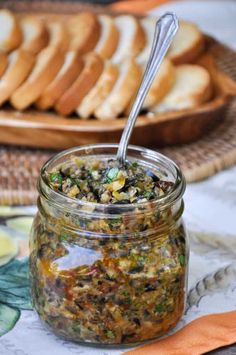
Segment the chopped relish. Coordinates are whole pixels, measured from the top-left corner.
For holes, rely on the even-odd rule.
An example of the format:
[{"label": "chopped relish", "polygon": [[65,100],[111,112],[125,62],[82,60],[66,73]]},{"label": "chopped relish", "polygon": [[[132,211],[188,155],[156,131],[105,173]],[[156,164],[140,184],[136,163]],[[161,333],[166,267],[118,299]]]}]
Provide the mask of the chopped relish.
[{"label": "chopped relish", "polygon": [[[33,302],[38,314],[57,334],[73,341],[108,344],[127,344],[139,342],[160,336],[175,325],[183,313],[185,293],[186,269],[187,265],[185,231],[180,219],[182,211],[181,207],[173,209],[169,206],[161,210],[153,201],[170,192],[174,185],[164,177],[158,169],[153,170],[134,160],[122,167],[114,160],[105,160],[92,158],[86,159],[73,157],[47,173],[46,178],[49,186],[56,191],[78,201],[93,202],[107,205],[101,215],[93,210],[84,212],[83,208],[66,212],[41,197],[42,201],[39,205],[40,212],[35,220],[32,232],[30,262]],[[125,212],[118,205],[129,204]]]},{"label": "chopped relish", "polygon": [[131,163],[127,162],[124,166],[118,166],[117,160],[101,160],[91,159],[87,160],[72,156],[70,160],[57,167],[56,170],[48,174],[48,182],[51,187],[73,198],[80,199],[91,202],[112,204],[135,203],[143,202],[155,199],[164,194],[168,193],[173,185],[173,183],[162,179],[160,173],[151,171],[135,161]]}]

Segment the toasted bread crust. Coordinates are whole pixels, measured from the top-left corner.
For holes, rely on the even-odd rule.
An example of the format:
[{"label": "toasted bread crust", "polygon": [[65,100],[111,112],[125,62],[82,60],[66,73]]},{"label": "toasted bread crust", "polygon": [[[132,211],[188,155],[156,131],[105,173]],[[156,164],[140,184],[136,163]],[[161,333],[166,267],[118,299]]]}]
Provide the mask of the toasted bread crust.
[{"label": "toasted bread crust", "polygon": [[93,114],[97,107],[99,107],[109,94],[111,91],[118,77],[119,73],[118,67],[110,62],[106,63],[103,71],[101,75],[96,84],[89,93],[85,96],[77,110],[78,115],[82,118],[87,118]]},{"label": "toasted bread crust", "polygon": [[171,61],[166,58],[165,58],[154,80],[149,92],[148,93],[143,105],[143,108],[149,108],[157,104],[167,93],[170,90],[174,83],[175,79],[175,68]]},{"label": "toasted bread crust", "polygon": [[47,29],[43,21],[38,19],[27,17],[22,19],[21,23],[22,31],[23,35],[27,31],[28,31],[29,26],[35,27],[36,31],[36,32],[35,36],[28,40],[26,40],[28,39],[23,37],[23,41],[21,47],[21,48],[26,50],[34,54],[36,54],[40,52],[43,48],[47,46],[49,39],[49,34]]},{"label": "toasted bread crust", "polygon": [[8,64],[8,60],[7,56],[4,52],[0,51],[0,77],[2,76],[6,69]]},{"label": "toasted bread crust", "polygon": [[[81,119],[85,119],[94,116],[99,119],[112,119],[128,113],[140,82],[143,71],[140,66],[145,66],[151,48],[151,44],[156,21],[154,18],[145,17],[140,20],[131,15],[118,15],[113,17],[108,15],[98,15],[91,12],[82,12],[68,17],[53,15],[41,20],[41,17],[30,15],[17,17],[8,10],[0,10],[0,27],[2,31],[0,38],[0,105],[9,100],[16,109],[22,110],[34,103],[39,110],[45,110],[52,108],[60,114],[66,116],[76,111]],[[183,109],[193,109],[210,99],[213,90],[209,73],[203,68],[188,63],[201,62],[196,60],[205,48],[205,37],[196,25],[186,21],[180,21],[180,31],[175,38],[142,106],[148,111],[177,111]],[[76,53],[66,67],[65,60],[70,51]],[[48,52],[49,57],[45,64],[42,60],[40,68],[39,59]],[[124,69],[128,62],[130,67],[124,77]],[[17,52],[19,57],[16,61],[11,60]],[[113,59],[117,53],[117,60]]]},{"label": "toasted bread crust", "polygon": [[116,26],[115,25],[113,18],[107,15],[100,15],[99,17],[99,21],[104,23],[105,24],[103,25],[108,27],[108,32],[104,42],[101,45],[98,41],[97,45],[100,47],[95,47],[95,51],[104,59],[108,59],[111,58],[117,47],[119,39],[119,32]]},{"label": "toasted bread crust", "polygon": [[145,32],[144,31],[142,27],[139,22],[138,20],[137,23],[138,24],[136,33],[134,41],[132,45],[132,51],[134,56],[136,57],[141,51],[145,46],[146,40]]},{"label": "toasted bread crust", "polygon": [[20,26],[18,22],[13,13],[8,10],[4,9],[2,10],[0,10],[0,16],[8,16],[12,21],[12,23],[13,25],[11,30],[7,37],[3,40],[5,41],[0,42],[0,50],[2,50],[8,53],[20,46],[20,45],[22,41],[22,34]]},{"label": "toasted bread crust", "polygon": [[100,25],[97,17],[94,13],[88,12],[81,12],[70,20],[69,26],[68,28],[71,36],[70,47],[71,50],[75,50],[77,49],[81,51],[81,53],[86,53],[93,50],[97,43],[99,39],[100,35]]},{"label": "toasted bread crust", "polygon": [[136,59],[138,63],[142,65],[146,63],[149,57],[151,50],[153,38],[155,30],[156,19],[150,17],[146,17],[142,19],[141,18],[140,23],[144,32],[146,40],[145,41],[145,45],[141,52],[138,55]]},{"label": "toasted bread crust", "polygon": [[[37,101],[36,104],[39,109],[44,110],[49,108],[53,106],[56,101],[61,97],[77,78],[82,69],[83,65],[81,57],[81,53],[78,51],[68,52],[68,56],[70,53],[73,57],[69,65],[63,73],[59,71],[57,75],[51,83],[47,87]],[[60,69],[63,70],[63,65]]]},{"label": "toasted bread crust", "polygon": [[67,51],[69,46],[69,34],[66,27],[63,23],[53,21],[55,22],[51,22],[47,23],[47,29],[49,33],[49,37],[48,46],[56,46],[61,51]]},{"label": "toasted bread crust", "polygon": [[205,102],[210,98],[212,91],[212,85],[210,75],[206,69],[198,65],[187,64],[183,64],[176,67],[176,80],[172,88],[158,105],[156,106],[155,111],[173,111],[183,109],[188,109],[193,108],[200,105]]},{"label": "toasted bread crust", "polygon": [[190,48],[187,50],[182,54],[171,56],[168,55],[168,58],[171,59],[172,62],[177,65],[191,63],[204,51],[205,41],[204,36],[202,35],[200,35],[198,41],[195,42],[194,48]]},{"label": "toasted bread crust", "polygon": [[96,109],[94,113],[96,117],[102,120],[116,118],[120,114],[125,111],[136,92],[138,88],[142,75],[142,71],[140,66],[136,62],[132,57],[124,65],[126,66],[124,73],[120,73],[120,77],[117,82],[110,94],[104,102]]},{"label": "toasted bread crust", "polygon": [[33,67],[35,62],[35,57],[30,53],[22,49],[18,49],[10,54],[9,64],[5,72],[0,81],[0,105],[9,99],[11,95],[22,83],[26,79]]},{"label": "toasted bread crust", "polygon": [[56,76],[62,65],[64,60],[64,56],[63,52],[58,49],[58,47],[50,46],[42,50],[38,56],[35,66],[30,75],[27,79],[14,93],[11,98],[11,102],[14,107],[20,110],[24,109],[29,106],[37,100],[48,85],[54,78]]},{"label": "toasted bread crust", "polygon": [[[139,53],[144,47],[146,42],[146,37],[143,29],[139,21],[134,17],[130,15],[123,15],[115,17],[115,23],[120,33],[118,46],[114,54],[111,59],[115,63],[119,63],[128,58],[136,57]],[[128,37],[127,34],[127,30],[128,32]],[[125,47],[124,45],[125,42]]]},{"label": "toasted bread crust", "polygon": [[55,106],[57,112],[63,115],[68,115],[74,111],[79,105],[82,100],[95,84],[98,79],[102,73],[104,64],[102,59],[98,55],[94,53],[89,53],[84,59],[84,67],[76,80],[68,90],[62,96],[58,101]]},{"label": "toasted bread crust", "polygon": [[[183,21],[181,21],[180,24],[179,35],[177,32],[176,38],[173,42],[168,52],[167,53],[167,57],[175,64],[181,64],[190,63],[194,61],[203,51],[205,46],[205,40],[204,35],[203,35],[195,24]],[[188,46],[181,50],[174,50],[175,44],[178,39],[178,36],[183,36],[185,31],[186,33],[186,44],[188,41],[188,35],[187,31],[190,30],[194,32],[195,34],[195,38],[190,41],[189,40]]]}]

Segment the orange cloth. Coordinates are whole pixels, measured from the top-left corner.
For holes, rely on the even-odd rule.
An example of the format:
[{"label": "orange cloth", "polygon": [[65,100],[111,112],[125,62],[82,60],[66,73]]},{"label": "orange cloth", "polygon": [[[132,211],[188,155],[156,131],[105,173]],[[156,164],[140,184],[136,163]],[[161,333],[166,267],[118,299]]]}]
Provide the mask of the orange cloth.
[{"label": "orange cloth", "polygon": [[236,311],[223,313],[206,315],[191,322],[174,334],[162,340],[142,346],[138,348],[124,353],[126,355],[199,355],[218,348],[221,347],[236,343]]},{"label": "orange cloth", "polygon": [[151,10],[159,5],[164,3],[168,1],[166,0],[129,0],[125,1],[118,1],[118,2],[111,5],[111,9],[115,11],[126,12],[140,13],[141,14]]}]

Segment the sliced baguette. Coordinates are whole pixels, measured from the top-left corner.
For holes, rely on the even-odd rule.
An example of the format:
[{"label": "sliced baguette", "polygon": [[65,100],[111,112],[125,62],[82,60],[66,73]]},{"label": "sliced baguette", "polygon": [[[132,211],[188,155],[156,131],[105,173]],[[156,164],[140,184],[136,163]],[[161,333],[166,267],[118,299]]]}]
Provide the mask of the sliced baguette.
[{"label": "sliced baguette", "polygon": [[166,111],[172,111],[184,109],[188,109],[196,107],[205,102],[210,98],[212,90],[211,78],[207,70],[199,65],[184,64],[176,67],[176,79],[174,84],[172,88],[168,94],[164,98],[154,109],[155,112]]},{"label": "sliced baguette", "polygon": [[144,32],[138,20],[134,17],[130,15],[123,15],[115,17],[115,24],[118,29],[120,34],[119,41],[116,51],[112,57],[112,61],[115,63],[119,63],[129,57],[133,57],[137,56],[140,51],[144,48],[146,40]]},{"label": "sliced baguette", "polygon": [[18,49],[9,55],[8,66],[0,81],[0,106],[9,99],[12,94],[24,81],[27,77],[31,71],[34,65],[35,61],[35,57],[30,53],[22,49]]},{"label": "sliced baguette", "polygon": [[71,36],[70,49],[73,50],[79,49],[82,53],[86,53],[93,50],[97,43],[99,39],[100,35],[100,25],[98,20],[97,15],[91,12],[81,12],[70,20],[68,28]]},{"label": "sliced baguette", "polygon": [[2,76],[6,69],[8,64],[8,58],[6,54],[4,52],[0,51],[0,77]]},{"label": "sliced baguette", "polygon": [[147,109],[155,105],[163,99],[163,98],[168,92],[174,84],[175,80],[175,68],[171,61],[166,58],[165,58],[161,65],[155,78],[150,89],[146,98],[143,105],[143,108]]},{"label": "sliced baguette", "polygon": [[168,58],[172,60],[176,64],[182,64],[191,62],[198,57],[199,54],[203,51],[205,42],[204,36],[200,31],[197,25],[184,21],[180,21],[179,29],[169,49],[167,54]]},{"label": "sliced baguette", "polygon": [[26,108],[36,101],[40,96],[45,89],[49,84],[55,77],[63,64],[64,60],[64,56],[63,52],[58,49],[58,47],[50,46],[42,50],[37,57],[36,63],[31,73],[27,79],[14,93],[11,98],[11,102],[13,106],[17,109],[22,110]]},{"label": "sliced baguette", "polygon": [[153,18],[147,17],[142,19],[141,18],[140,23],[141,25],[145,34],[146,39],[146,43],[144,48],[143,49],[139,54],[136,59],[139,64],[144,65],[147,61],[151,51],[152,45],[155,29],[156,20]]},{"label": "sliced baguette", "polygon": [[117,81],[112,90],[108,96],[103,102],[95,111],[95,116],[102,120],[115,118],[123,112],[125,111],[136,92],[140,83],[141,78],[142,74],[142,70],[140,66],[136,63],[135,59],[131,58],[124,62],[120,66],[120,72],[119,77]]},{"label": "sliced baguette", "polygon": [[117,47],[119,39],[119,32],[116,26],[112,17],[105,15],[99,15],[98,18],[100,24],[101,30],[101,34],[99,39],[95,48],[95,52],[97,52],[103,59],[107,59],[111,58]]},{"label": "sliced baguette", "polygon": [[91,90],[84,98],[80,104],[76,111],[80,117],[85,119],[92,115],[98,106],[99,107],[109,94],[111,91],[118,77],[119,73],[118,67],[110,62],[107,62],[104,67],[104,69],[95,86]]},{"label": "sliced baguette", "polygon": [[22,48],[34,54],[36,54],[40,52],[48,43],[49,36],[48,31],[45,25],[42,20],[35,18],[34,18],[27,17],[22,19],[21,23],[21,27],[23,35],[23,41],[21,47]]},{"label": "sliced baguette", "polygon": [[66,26],[62,24],[64,23],[53,21],[55,22],[51,22],[47,23],[47,29],[49,33],[49,41],[48,46],[56,46],[62,51],[67,51],[67,50],[69,46],[69,35]]},{"label": "sliced baguette", "polygon": [[80,52],[78,51],[68,51],[65,57],[64,63],[54,79],[46,88],[43,92],[39,99],[37,100],[36,104],[38,108],[44,110],[49,108],[53,106],[56,101],[61,97],[77,78],[82,69],[83,65]]},{"label": "sliced baguette", "polygon": [[79,105],[82,100],[93,87],[102,73],[104,64],[102,59],[95,53],[89,53],[84,59],[84,66],[81,72],[78,77],[72,85],[62,96],[58,101],[55,106],[57,112],[63,115],[68,115],[74,111]]},{"label": "sliced baguette", "polygon": [[2,9],[1,11],[0,9],[0,50],[2,50],[6,52],[9,52],[15,49],[21,44],[22,38],[22,34],[20,26],[18,22],[13,13],[8,10],[6,10]]}]

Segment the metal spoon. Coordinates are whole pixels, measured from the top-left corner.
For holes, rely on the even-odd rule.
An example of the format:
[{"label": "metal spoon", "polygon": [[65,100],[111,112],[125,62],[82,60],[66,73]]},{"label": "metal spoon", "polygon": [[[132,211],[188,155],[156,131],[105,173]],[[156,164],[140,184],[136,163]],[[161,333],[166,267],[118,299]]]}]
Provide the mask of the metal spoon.
[{"label": "metal spoon", "polygon": [[151,51],[149,59],[144,73],[143,78],[129,114],[128,120],[125,127],[121,137],[117,153],[117,159],[122,166],[125,163],[128,144],[136,121],[138,115],[147,94],[156,75],[159,68],[170,45],[178,29],[178,21],[176,16],[172,13],[166,13],[158,20],[156,24],[153,42]]}]

